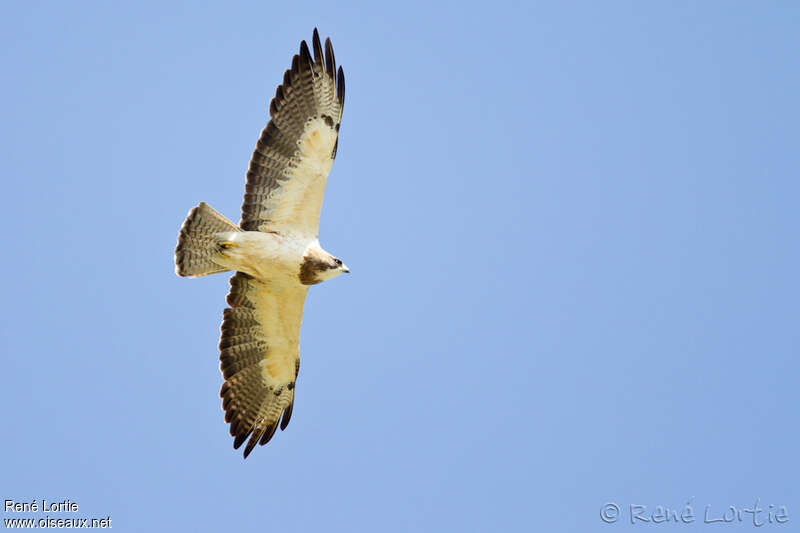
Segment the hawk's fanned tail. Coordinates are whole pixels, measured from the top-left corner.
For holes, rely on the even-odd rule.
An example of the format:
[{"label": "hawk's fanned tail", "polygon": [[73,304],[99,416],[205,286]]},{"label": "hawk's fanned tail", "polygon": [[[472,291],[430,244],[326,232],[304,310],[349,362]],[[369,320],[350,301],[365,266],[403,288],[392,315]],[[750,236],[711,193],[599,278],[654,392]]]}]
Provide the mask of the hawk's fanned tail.
[{"label": "hawk's fanned tail", "polygon": [[201,203],[190,211],[179,233],[178,242],[175,252],[176,273],[180,276],[198,277],[229,270],[214,261],[218,254],[219,234],[237,231],[242,231],[239,227],[205,203]]}]

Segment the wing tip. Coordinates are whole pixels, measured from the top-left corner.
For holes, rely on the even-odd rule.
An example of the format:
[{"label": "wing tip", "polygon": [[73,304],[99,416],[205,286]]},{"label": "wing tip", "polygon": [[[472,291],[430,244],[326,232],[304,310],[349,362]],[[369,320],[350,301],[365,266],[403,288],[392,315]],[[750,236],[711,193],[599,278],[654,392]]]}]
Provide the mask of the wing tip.
[{"label": "wing tip", "polygon": [[325,41],[325,68],[326,72],[331,79],[335,78],[336,66],[335,55],[333,49],[332,42],[328,36]]},{"label": "wing tip", "polygon": [[291,418],[293,407],[293,401],[284,409],[280,423],[280,427],[281,431],[285,430],[289,423]]},{"label": "wing tip", "polygon": [[276,422],[271,424],[266,427],[262,433],[260,438],[259,443],[262,446],[266,444],[271,440],[275,433],[278,426],[277,420]]},{"label": "wing tip", "polygon": [[337,83],[336,81],[337,89],[337,98],[340,102],[340,106],[343,107],[345,99],[345,80],[342,66],[339,66],[337,74]]},{"label": "wing tip", "polygon": [[238,450],[247,438],[249,434],[250,433],[241,433],[243,434],[236,435],[234,440],[233,447],[236,450]]},{"label": "wing tip", "polygon": [[314,65],[318,66],[333,80],[336,87],[336,98],[339,102],[340,107],[343,107],[345,95],[345,80],[342,66],[337,68],[333,46],[330,37],[326,37],[323,48],[320,40],[318,28],[314,27],[312,39],[313,57],[306,40],[302,40],[300,44],[299,53],[293,56],[290,68],[285,71],[282,84],[277,87],[275,96],[269,103],[269,113],[272,118],[276,115],[285,99],[285,93],[292,85],[292,78],[301,73],[312,70]]},{"label": "wing tip", "polygon": [[312,61],[311,55],[306,41],[302,39],[300,46],[300,50],[299,57],[300,61],[299,66],[301,73],[311,69]]},{"label": "wing tip", "polygon": [[255,440],[252,438],[255,437],[255,432],[249,441],[243,452],[243,459],[246,459],[250,454],[254,448],[256,443],[257,443],[257,439]]},{"label": "wing tip", "polygon": [[315,26],[313,33],[312,43],[314,54],[314,59],[315,63],[324,69],[324,56],[318,30]]}]

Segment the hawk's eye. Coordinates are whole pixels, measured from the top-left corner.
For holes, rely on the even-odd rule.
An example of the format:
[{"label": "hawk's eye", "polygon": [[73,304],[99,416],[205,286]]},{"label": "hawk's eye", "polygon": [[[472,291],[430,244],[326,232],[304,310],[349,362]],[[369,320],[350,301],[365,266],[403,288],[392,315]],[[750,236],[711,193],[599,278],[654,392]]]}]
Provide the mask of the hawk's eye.
[{"label": "hawk's eye", "polygon": [[342,261],[340,259],[336,258],[335,257],[334,261],[337,266],[341,266],[342,265]]}]

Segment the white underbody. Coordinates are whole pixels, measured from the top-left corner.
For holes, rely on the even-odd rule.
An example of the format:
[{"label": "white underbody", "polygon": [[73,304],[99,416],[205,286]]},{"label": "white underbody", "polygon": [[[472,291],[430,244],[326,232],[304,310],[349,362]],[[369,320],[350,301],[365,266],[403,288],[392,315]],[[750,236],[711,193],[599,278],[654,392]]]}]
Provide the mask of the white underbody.
[{"label": "white underbody", "polygon": [[230,269],[244,272],[258,279],[300,284],[298,276],[303,257],[310,248],[321,249],[317,239],[297,234],[275,233],[255,231],[220,233],[221,240],[231,242],[235,245],[225,250],[223,254],[213,260],[220,265]]}]

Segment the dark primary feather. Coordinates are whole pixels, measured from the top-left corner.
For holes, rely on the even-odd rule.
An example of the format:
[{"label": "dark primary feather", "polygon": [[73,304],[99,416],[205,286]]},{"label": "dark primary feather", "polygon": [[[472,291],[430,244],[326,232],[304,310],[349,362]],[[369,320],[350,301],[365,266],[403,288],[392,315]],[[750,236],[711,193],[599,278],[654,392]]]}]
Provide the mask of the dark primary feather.
[{"label": "dark primary feather", "polygon": [[280,425],[280,429],[283,431],[287,427],[290,420],[293,408],[293,402],[285,409],[282,418]]},{"label": "dark primary feather", "polygon": [[345,82],[344,75],[342,67],[339,67],[337,78],[337,97],[340,104],[343,107],[345,99]]},{"label": "dark primary feather", "polygon": [[324,68],[324,59],[318,31],[315,27],[313,34],[312,44],[314,53],[314,62]]},{"label": "dark primary feather", "polygon": [[299,66],[300,66],[301,71],[310,71],[311,67],[312,61],[309,49],[305,40],[302,40],[300,47],[300,58],[301,62]]},{"label": "dark primary feather", "polygon": [[335,79],[336,67],[335,56],[330,38],[326,38],[325,45],[325,69],[327,74],[331,79]]}]

